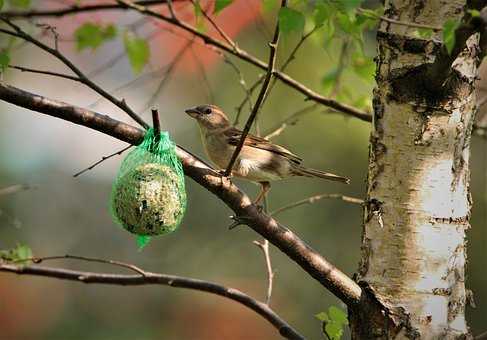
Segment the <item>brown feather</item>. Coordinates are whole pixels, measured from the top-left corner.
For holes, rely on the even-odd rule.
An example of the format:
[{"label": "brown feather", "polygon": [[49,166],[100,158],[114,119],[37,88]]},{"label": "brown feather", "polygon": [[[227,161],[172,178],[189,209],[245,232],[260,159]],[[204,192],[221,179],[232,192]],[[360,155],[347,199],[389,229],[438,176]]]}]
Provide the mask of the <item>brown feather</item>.
[{"label": "brown feather", "polygon": [[[302,159],[283,147],[275,144],[272,144],[269,140],[249,134],[248,134],[244,142],[244,145],[247,146],[269,151],[284,157],[296,164],[300,164],[302,161]],[[242,135],[242,131],[234,127],[230,127],[224,131],[224,134],[227,139],[229,144],[232,145],[237,146],[240,140]]]},{"label": "brown feather", "polygon": [[336,181],[348,184],[351,182],[348,178],[344,177],[318,170],[309,168],[306,168],[302,166],[298,165],[299,166],[294,166],[292,167],[292,171],[293,175],[299,176],[312,177],[316,177],[334,181]]}]

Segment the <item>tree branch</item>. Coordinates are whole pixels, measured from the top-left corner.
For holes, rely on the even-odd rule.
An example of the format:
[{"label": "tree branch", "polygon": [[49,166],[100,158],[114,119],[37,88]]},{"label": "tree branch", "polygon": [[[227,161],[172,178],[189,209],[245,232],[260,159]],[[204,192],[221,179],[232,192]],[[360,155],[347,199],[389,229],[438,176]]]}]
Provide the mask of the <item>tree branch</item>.
[{"label": "tree branch", "polygon": [[[261,212],[259,208],[252,203],[249,197],[230,181],[224,178],[216,171],[181,147],[177,147],[177,154],[183,165],[185,174],[217,196],[230,208],[235,212],[236,218],[242,221],[277,247],[341,300],[350,307],[356,306],[360,301],[362,290],[352,279],[336,268],[317,252],[309,246],[290,230],[269,216]],[[136,145],[143,141],[144,131],[140,129],[95,112],[27,92],[8,85],[0,80],[0,99],[18,106],[65,120],[88,127],[126,142]]]},{"label": "tree branch", "polygon": [[95,167],[105,161],[117,155],[120,155],[127,150],[133,146],[134,145],[129,145],[107,156],[104,156],[99,160],[88,167],[80,171],[73,175],[73,177],[77,177],[86,172],[93,169]]},{"label": "tree branch", "polygon": [[45,75],[53,76],[61,78],[68,79],[74,81],[81,82],[81,79],[78,77],[56,72],[35,69],[21,66],[13,65],[8,65],[8,67],[14,69],[19,70],[22,72],[26,72]]},{"label": "tree branch", "polygon": [[339,194],[322,194],[313,196],[294,202],[282,207],[275,210],[270,213],[271,216],[274,216],[283,212],[305,204],[312,204],[319,200],[326,199],[338,199],[350,203],[354,204],[363,205],[364,204],[364,200],[357,198]]},{"label": "tree branch", "polygon": [[[223,41],[214,38],[200,31],[196,28],[182,21],[175,17],[167,16],[154,11],[138,2],[132,2],[125,0],[117,0],[120,9],[130,8],[144,15],[151,16],[171,24],[200,38],[207,44],[232,54],[237,57],[257,67],[267,71],[267,63],[266,63],[238,47],[234,47]],[[282,72],[274,71],[274,76],[290,87],[305,95],[307,100],[312,100],[339,111],[368,122],[372,121],[371,115],[356,108],[339,102],[335,100],[320,95],[294,79]]]},{"label": "tree branch", "polygon": [[78,81],[87,86],[108,100],[128,114],[135,121],[144,128],[148,128],[148,124],[126,104],[125,100],[118,100],[92,81],[66,57],[58,50],[50,47],[25,32],[18,26],[6,19],[3,14],[0,14],[0,19],[13,28],[15,32],[0,28],[0,32],[8,35],[17,37],[31,43],[55,57],[68,67],[68,68],[79,77]]},{"label": "tree branch", "polygon": [[[285,321],[281,318],[267,305],[254,299],[248,295],[236,289],[223,286],[212,282],[178,276],[168,275],[142,271],[144,272],[138,275],[111,274],[69,270],[67,269],[39,266],[34,265],[30,266],[24,266],[9,264],[0,264],[0,272],[8,272],[20,275],[26,275],[41,276],[85,283],[92,283],[131,286],[142,285],[164,285],[173,287],[191,289],[205,292],[221,296],[237,302],[247,307],[263,317],[273,325],[279,332],[284,337],[288,339],[305,339],[295,330]],[[121,264],[117,262],[113,264]]]},{"label": "tree branch", "polygon": [[[233,153],[225,172],[225,176],[230,176],[234,164],[244,144],[246,138],[259,111],[269,89],[269,87],[275,68],[276,59],[280,33],[278,20],[276,20],[276,25],[274,35],[272,40],[269,44],[270,52],[266,75],[254,106],[243,130],[242,135]],[[281,0],[281,8],[286,7],[287,5],[287,0]]]},{"label": "tree branch", "polygon": [[[107,4],[75,5],[66,8],[49,10],[39,10],[35,9],[26,11],[6,11],[2,12],[2,15],[10,19],[33,18],[58,17],[75,14],[105,10],[128,10],[129,7],[114,3],[105,3]],[[146,0],[144,1],[134,1],[134,3],[143,6],[154,6],[168,3],[168,0]],[[173,0],[174,2],[179,1],[186,1],[184,0]]]},{"label": "tree branch", "polygon": [[[124,10],[131,9],[137,11],[142,14],[152,16],[182,29],[200,38],[207,44],[218,48],[232,54],[241,59],[263,70],[267,70],[267,64],[254,56],[236,46],[235,47],[220,40],[211,37],[203,32],[198,31],[198,29],[172,16],[167,16],[151,10],[148,6],[166,3],[168,1],[136,1],[132,2],[124,0],[117,0],[117,4],[79,5],[61,9],[48,11],[36,10],[22,12],[14,11],[7,11],[2,13],[2,17],[11,19],[41,17],[59,17],[86,12],[105,10]],[[322,96],[286,74],[279,71],[274,71],[274,76],[287,85],[301,93],[305,96],[307,100],[311,100],[357,118],[361,120],[371,122],[373,117],[366,112],[349,105],[341,103],[333,99]]]},{"label": "tree branch", "polygon": [[274,272],[272,266],[270,255],[269,242],[265,239],[261,242],[254,240],[253,243],[254,244],[261,249],[263,254],[266,266],[267,276],[268,280],[267,285],[266,299],[265,301],[266,305],[270,305],[270,302],[272,294],[273,286]]}]

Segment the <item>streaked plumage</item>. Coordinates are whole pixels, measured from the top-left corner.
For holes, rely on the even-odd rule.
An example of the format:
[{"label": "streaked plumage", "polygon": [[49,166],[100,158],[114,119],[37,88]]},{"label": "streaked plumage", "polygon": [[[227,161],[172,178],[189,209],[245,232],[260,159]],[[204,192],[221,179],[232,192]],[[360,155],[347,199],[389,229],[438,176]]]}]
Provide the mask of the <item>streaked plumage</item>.
[{"label": "streaked plumage", "polygon": [[[347,178],[318,170],[306,168],[301,165],[302,159],[283,147],[273,143],[263,138],[248,134],[241,151],[232,170],[232,175],[252,181],[261,183],[263,186],[267,186],[269,181],[273,181],[295,176],[316,177],[346,183],[350,182]],[[221,169],[225,169],[228,165],[233,153],[241,138],[242,131],[232,126],[223,111],[214,105],[203,105],[188,109],[185,112],[198,121],[205,151],[213,163]]]}]

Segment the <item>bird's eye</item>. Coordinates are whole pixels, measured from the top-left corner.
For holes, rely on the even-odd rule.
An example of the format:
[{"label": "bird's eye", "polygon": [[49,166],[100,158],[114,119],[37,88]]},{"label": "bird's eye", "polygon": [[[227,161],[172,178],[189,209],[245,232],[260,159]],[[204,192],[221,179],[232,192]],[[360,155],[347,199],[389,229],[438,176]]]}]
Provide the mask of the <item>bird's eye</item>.
[{"label": "bird's eye", "polygon": [[211,108],[207,108],[202,112],[205,114],[211,114],[212,113],[212,109]]}]

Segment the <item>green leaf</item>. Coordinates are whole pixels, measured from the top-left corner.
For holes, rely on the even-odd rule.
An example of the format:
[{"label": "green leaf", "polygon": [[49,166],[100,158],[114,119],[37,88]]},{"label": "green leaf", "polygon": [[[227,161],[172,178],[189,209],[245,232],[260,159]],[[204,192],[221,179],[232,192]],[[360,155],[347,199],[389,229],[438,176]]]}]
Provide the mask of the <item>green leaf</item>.
[{"label": "green leaf", "polygon": [[322,321],[323,327],[323,331],[327,336],[331,340],[340,340],[343,335],[343,330],[344,326],[348,324],[348,320],[346,315],[344,311],[334,306],[329,306],[328,313],[324,312],[320,312],[314,316],[319,320]]},{"label": "green leaf", "polygon": [[124,36],[124,40],[125,50],[134,73],[140,73],[145,66],[148,62],[150,57],[150,49],[149,45],[146,40],[138,37],[133,33],[127,31]]},{"label": "green leaf", "polygon": [[475,9],[471,9],[466,11],[470,14],[471,17],[479,17],[480,15],[480,11],[479,11]]},{"label": "green leaf", "polygon": [[282,32],[286,34],[292,32],[302,33],[304,29],[305,23],[305,17],[301,12],[285,7],[280,8],[278,17],[279,23],[279,27]]},{"label": "green leaf", "polygon": [[9,64],[11,59],[10,58],[9,52],[7,50],[3,50],[1,51],[0,52],[0,72],[4,72],[6,68],[7,68]]},{"label": "green leaf", "polygon": [[315,26],[319,27],[323,25],[326,20],[329,20],[332,15],[334,10],[331,6],[324,2],[318,2],[315,7],[314,11],[314,15],[313,17]]},{"label": "green leaf", "polygon": [[461,22],[450,19],[444,23],[443,28],[443,42],[445,45],[449,54],[451,54],[453,48],[455,43],[455,30],[459,27],[460,23]]},{"label": "green leaf", "polygon": [[117,33],[116,27],[112,24],[108,24],[105,26],[99,24],[93,23],[88,22],[78,27],[74,33],[77,47],[78,51],[89,48],[95,49],[105,42],[111,40],[115,38]]},{"label": "green leaf", "polygon": [[0,11],[3,7],[4,5],[4,0],[0,0]]},{"label": "green leaf", "polygon": [[346,313],[341,309],[340,309],[335,306],[330,306],[329,309],[328,313],[332,321],[333,321],[336,323],[344,325],[348,324],[348,321]]},{"label": "green leaf", "polygon": [[195,0],[197,1],[194,1],[194,13],[196,22],[195,24],[196,28],[199,32],[203,32],[206,30],[204,17],[203,16],[203,11],[199,0]]},{"label": "green leaf", "polygon": [[23,8],[27,8],[31,5],[31,1],[29,0],[9,0],[8,3],[13,7]]},{"label": "green leaf", "polygon": [[433,30],[432,29],[424,28],[418,28],[416,32],[419,37],[425,39],[429,39],[431,38],[433,34]]},{"label": "green leaf", "polygon": [[337,22],[340,29],[344,32],[348,34],[351,34],[354,30],[354,24],[353,20],[349,14],[345,13],[338,13],[337,16]]},{"label": "green leaf", "polygon": [[15,250],[17,260],[22,261],[33,258],[32,257],[32,252],[31,248],[26,245],[22,245],[18,244]]},{"label": "green leaf", "polygon": [[233,0],[215,0],[214,11],[214,12],[212,13],[217,14],[223,10],[225,8],[231,4],[232,4]]},{"label": "green leaf", "polygon": [[317,319],[323,322],[328,322],[329,320],[328,316],[326,312],[319,312],[321,313],[317,313],[315,316]]},{"label": "green leaf", "polygon": [[337,68],[333,68],[333,69],[326,73],[322,79],[321,83],[326,91],[330,89],[332,87],[336,80],[338,74],[338,70]]},{"label": "green leaf", "polygon": [[327,322],[324,328],[324,329],[330,340],[340,340],[343,334],[343,328],[341,325],[331,322],[328,323]]},{"label": "green leaf", "polygon": [[203,14],[201,6],[199,0],[195,0],[197,1],[194,1],[194,12],[196,19],[201,18]]},{"label": "green leaf", "polygon": [[26,262],[33,257],[32,250],[27,245],[17,244],[16,247],[8,250],[1,250],[0,253],[0,260],[7,262],[13,262],[17,263],[22,262]]}]

